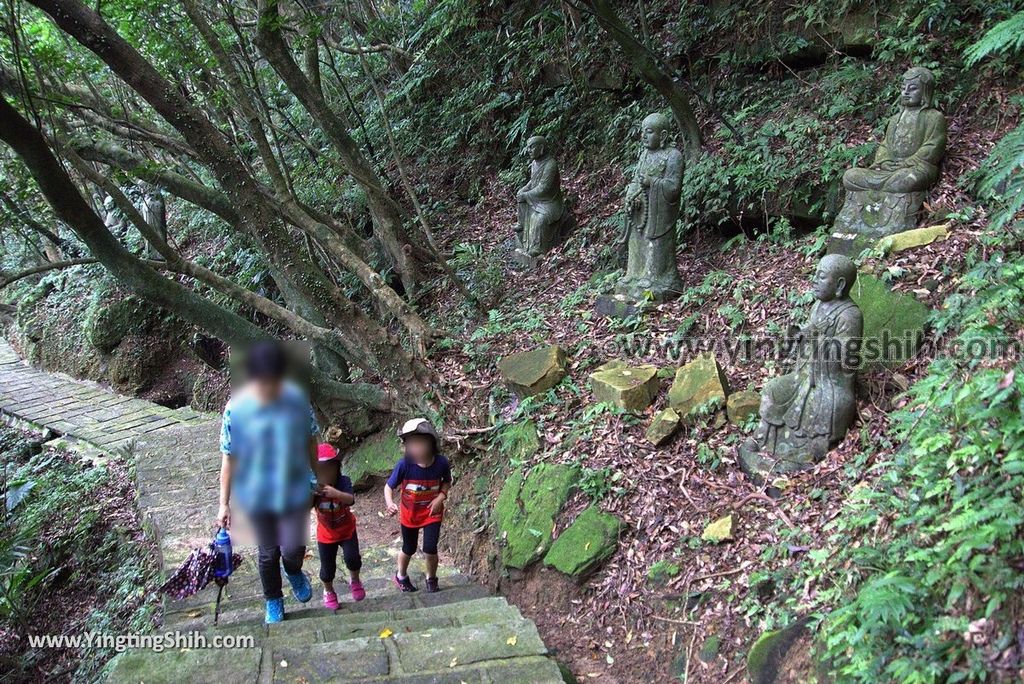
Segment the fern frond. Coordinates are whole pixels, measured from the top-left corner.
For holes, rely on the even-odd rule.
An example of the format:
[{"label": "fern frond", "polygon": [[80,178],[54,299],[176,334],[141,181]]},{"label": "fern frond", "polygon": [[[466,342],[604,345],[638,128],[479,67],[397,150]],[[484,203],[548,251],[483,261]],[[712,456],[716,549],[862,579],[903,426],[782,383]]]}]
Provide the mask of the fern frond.
[{"label": "fern frond", "polygon": [[969,47],[965,52],[966,65],[971,66],[993,53],[1018,52],[1024,48],[1024,10],[998,23],[989,30],[980,40]]},{"label": "fern frond", "polygon": [[984,163],[977,191],[981,197],[994,200],[999,209],[992,219],[996,226],[1001,227],[1019,212],[1024,206],[1024,124],[1021,124],[999,140]]}]

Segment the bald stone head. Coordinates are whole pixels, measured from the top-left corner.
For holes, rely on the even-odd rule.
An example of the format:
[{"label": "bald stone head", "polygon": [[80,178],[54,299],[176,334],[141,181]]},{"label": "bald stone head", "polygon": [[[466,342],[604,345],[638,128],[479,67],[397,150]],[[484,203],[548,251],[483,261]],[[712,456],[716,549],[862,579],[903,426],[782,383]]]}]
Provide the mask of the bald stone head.
[{"label": "bald stone head", "polygon": [[833,254],[824,256],[820,261],[812,282],[812,292],[818,300],[825,302],[848,297],[857,276],[856,266],[850,258],[842,255]]},{"label": "bald stone head", "polygon": [[548,149],[548,144],[546,138],[543,136],[538,135],[528,138],[526,145],[526,154],[532,159],[537,160],[545,157]]},{"label": "bald stone head", "polygon": [[656,112],[648,115],[643,121],[641,125],[641,131],[643,143],[648,150],[655,150],[660,149],[666,146],[668,142],[670,123],[668,117],[661,113]]}]

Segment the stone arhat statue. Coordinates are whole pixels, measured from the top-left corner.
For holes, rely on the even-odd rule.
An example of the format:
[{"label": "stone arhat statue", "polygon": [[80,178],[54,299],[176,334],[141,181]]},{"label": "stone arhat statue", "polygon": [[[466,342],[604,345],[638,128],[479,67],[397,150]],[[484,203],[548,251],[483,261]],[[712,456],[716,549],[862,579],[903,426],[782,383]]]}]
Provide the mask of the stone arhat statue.
[{"label": "stone arhat statue", "polygon": [[847,198],[834,226],[837,233],[878,237],[915,228],[926,191],[938,180],[940,162],[944,155],[946,144],[946,123],[944,115],[934,106],[935,92],[935,76],[925,67],[913,67],[904,74],[900,97],[901,111],[888,121],[884,137],[877,150],[872,164],[866,168],[851,168],[842,176]]},{"label": "stone arhat statue", "polygon": [[842,255],[827,255],[820,262],[812,282],[812,291],[817,301],[812,309],[809,321],[794,340],[792,372],[768,381],[762,393],[760,407],[760,424],[755,436],[745,441],[739,450],[741,468],[756,480],[764,479],[767,475],[794,472],[808,468],[822,459],[829,450],[844,437],[856,414],[855,383],[863,325],[863,315],[849,295],[858,273],[852,260]]},{"label": "stone arhat statue", "polygon": [[531,159],[529,181],[517,191],[518,217],[514,258],[523,266],[535,267],[537,258],[556,245],[567,231],[569,219],[560,185],[560,175],[558,165],[551,153],[550,146],[544,136],[533,136],[526,143],[526,153]]},{"label": "stone arhat statue", "polygon": [[649,291],[655,301],[663,301],[677,296],[683,290],[676,263],[676,224],[679,213],[680,194],[684,164],[682,155],[670,142],[668,117],[658,112],[646,117],[641,124],[642,150],[633,178],[627,188],[625,198],[625,230],[620,242],[627,245],[628,252],[626,273],[616,286],[617,293],[635,301],[642,300]]}]

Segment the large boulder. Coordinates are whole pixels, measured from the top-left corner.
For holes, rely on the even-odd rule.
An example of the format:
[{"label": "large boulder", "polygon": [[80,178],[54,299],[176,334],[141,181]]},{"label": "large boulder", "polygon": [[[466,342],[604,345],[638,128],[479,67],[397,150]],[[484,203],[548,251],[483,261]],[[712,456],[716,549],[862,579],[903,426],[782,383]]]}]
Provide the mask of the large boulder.
[{"label": "large boulder", "polygon": [[879,279],[867,273],[859,273],[851,293],[851,298],[860,307],[864,321],[862,357],[865,366],[897,365],[912,357],[917,351],[923,339],[925,326],[930,312],[929,308],[912,296],[893,291]]},{"label": "large boulder", "polygon": [[681,421],[679,414],[673,408],[666,408],[655,415],[646,433],[646,438],[650,443],[656,447],[661,446],[666,443],[679,428]]},{"label": "large boulder", "polygon": [[92,306],[85,314],[85,328],[90,344],[102,352],[110,353],[129,335],[142,333],[148,329],[155,317],[155,310],[143,300],[135,296],[129,296],[122,299]]},{"label": "large boulder", "polygon": [[623,522],[613,515],[603,512],[596,506],[590,506],[581,513],[568,528],[563,531],[554,542],[544,558],[544,564],[574,577],[584,577],[598,568],[617,548],[618,536],[623,526]]},{"label": "large boulder", "polygon": [[540,464],[525,474],[521,468],[514,471],[503,487],[495,505],[494,511],[499,539],[503,542],[502,561],[506,567],[522,569],[543,557],[551,545],[555,522],[580,474],[576,467],[557,464]]},{"label": "large boulder", "polygon": [[403,452],[400,440],[395,432],[389,430],[378,433],[367,438],[352,452],[343,458],[343,473],[350,477],[356,489],[365,490],[371,486],[374,478],[388,477]]},{"label": "large boulder", "polygon": [[668,395],[669,404],[684,420],[696,418],[700,412],[709,408],[716,408],[724,404],[728,392],[726,379],[714,355],[710,353],[702,353],[685,365],[678,369]]},{"label": "large boulder", "polygon": [[531,396],[544,392],[558,384],[566,375],[566,354],[557,344],[544,347],[507,356],[499,362],[498,369],[507,385],[521,397]]},{"label": "large boulder", "polygon": [[652,403],[658,392],[659,380],[657,376],[658,368],[652,365],[647,365],[636,367],[606,364],[590,375],[591,388],[597,401],[609,403],[630,412],[639,413],[643,411]]}]

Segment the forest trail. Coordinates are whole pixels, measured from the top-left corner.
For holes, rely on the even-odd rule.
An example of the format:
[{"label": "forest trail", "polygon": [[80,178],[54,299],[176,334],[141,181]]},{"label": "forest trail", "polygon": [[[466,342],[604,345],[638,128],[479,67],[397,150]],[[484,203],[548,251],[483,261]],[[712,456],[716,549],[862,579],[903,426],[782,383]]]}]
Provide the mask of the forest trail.
[{"label": "forest trail", "polygon": [[[154,684],[196,681],[241,682],[310,682],[315,681],[479,684],[564,682],[559,667],[551,658],[532,621],[523,618],[518,609],[461,574],[441,572],[441,592],[398,594],[392,583],[394,543],[363,547],[363,579],[368,598],[356,604],[340,591],[341,608],[333,614],[321,607],[315,553],[308,553],[304,568],[314,582],[314,598],[307,604],[297,604],[286,587],[286,621],[269,627],[263,623],[263,604],[253,546],[240,546],[244,561],[224,592],[218,625],[213,624],[215,589],[211,586],[186,601],[166,601],[161,635],[175,633],[182,641],[166,650],[132,649],[117,657],[107,681]],[[83,446],[106,451],[123,449],[135,459],[139,506],[147,525],[156,537],[164,570],[173,569],[186,558],[192,548],[208,544],[216,511],[219,416],[182,409],[172,409],[117,394],[98,385],[35,369],[21,361],[7,342],[0,339],[0,410],[6,415],[52,431]],[[211,647],[215,637],[252,636],[252,648],[199,648],[201,638]]]}]

